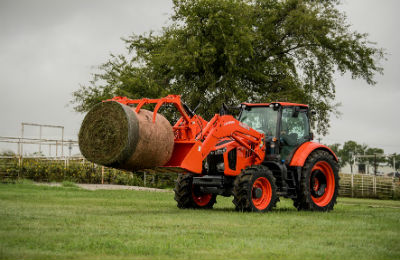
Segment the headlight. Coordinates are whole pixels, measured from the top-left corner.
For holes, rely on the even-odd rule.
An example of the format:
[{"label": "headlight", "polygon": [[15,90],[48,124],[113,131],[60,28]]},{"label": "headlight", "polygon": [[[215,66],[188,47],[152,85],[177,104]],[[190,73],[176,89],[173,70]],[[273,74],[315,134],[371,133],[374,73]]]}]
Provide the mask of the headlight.
[{"label": "headlight", "polygon": [[206,161],[204,165],[204,167],[208,172],[209,168],[209,165],[207,161]]},{"label": "headlight", "polygon": [[218,163],[216,167],[219,172],[224,172],[225,168],[224,166],[224,162],[219,162],[221,163]]}]

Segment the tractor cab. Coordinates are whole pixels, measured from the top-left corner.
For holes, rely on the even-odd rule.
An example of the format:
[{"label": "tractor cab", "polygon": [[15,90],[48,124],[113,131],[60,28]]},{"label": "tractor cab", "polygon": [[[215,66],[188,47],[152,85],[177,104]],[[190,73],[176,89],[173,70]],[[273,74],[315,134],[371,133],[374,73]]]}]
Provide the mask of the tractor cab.
[{"label": "tractor cab", "polygon": [[238,117],[238,120],[265,135],[266,150],[265,161],[278,160],[285,162],[289,159],[298,146],[306,142],[312,140],[312,135],[310,131],[309,114],[307,105],[293,103],[279,102],[272,103],[260,103],[256,104],[248,103],[243,103],[241,107],[241,111]]}]

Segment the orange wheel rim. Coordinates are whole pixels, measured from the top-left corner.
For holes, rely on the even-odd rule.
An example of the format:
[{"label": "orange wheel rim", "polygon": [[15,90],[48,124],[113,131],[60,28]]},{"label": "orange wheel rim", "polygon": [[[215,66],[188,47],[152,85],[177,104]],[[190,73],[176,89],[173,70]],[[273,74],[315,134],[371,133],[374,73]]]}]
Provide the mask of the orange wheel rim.
[{"label": "orange wheel rim", "polygon": [[315,178],[313,188],[314,191],[318,191],[320,187],[319,179],[317,178]]},{"label": "orange wheel rim", "polygon": [[331,201],[333,197],[335,190],[335,179],[334,174],[332,168],[328,162],[322,161],[318,161],[314,166],[311,172],[310,185],[311,197],[315,204],[321,207],[327,206]]},{"label": "orange wheel rim", "polygon": [[[268,207],[272,197],[272,190],[271,185],[267,178],[263,177],[259,177],[261,178],[256,179],[254,183],[253,184],[251,193],[252,195],[252,200],[253,204],[257,209],[262,210],[263,210]],[[254,189],[260,189],[261,191],[261,196],[257,198],[258,197],[254,197],[253,192]]]},{"label": "orange wheel rim", "polygon": [[193,200],[197,205],[201,207],[205,206],[210,202],[212,198],[212,194],[207,194],[199,192],[195,192],[193,186],[192,191],[192,196]]}]

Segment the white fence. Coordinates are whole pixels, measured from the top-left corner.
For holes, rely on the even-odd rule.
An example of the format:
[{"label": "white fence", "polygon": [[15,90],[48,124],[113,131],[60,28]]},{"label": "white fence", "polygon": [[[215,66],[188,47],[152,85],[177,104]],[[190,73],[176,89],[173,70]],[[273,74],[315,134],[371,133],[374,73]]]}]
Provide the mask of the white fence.
[{"label": "white fence", "polygon": [[339,195],[342,196],[353,197],[376,198],[387,198],[400,199],[400,183],[399,178],[393,177],[388,177],[371,175],[361,174],[345,174],[341,173],[340,176],[340,186]]}]

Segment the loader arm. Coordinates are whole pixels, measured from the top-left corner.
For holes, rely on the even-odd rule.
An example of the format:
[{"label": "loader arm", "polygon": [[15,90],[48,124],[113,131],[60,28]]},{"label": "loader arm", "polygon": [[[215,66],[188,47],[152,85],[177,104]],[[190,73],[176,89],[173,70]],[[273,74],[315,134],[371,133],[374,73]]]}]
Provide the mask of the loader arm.
[{"label": "loader arm", "polygon": [[[130,106],[136,105],[135,112],[139,113],[143,106],[149,104],[155,104],[155,108],[153,112],[153,122],[155,122],[157,113],[163,104],[173,104],[181,114],[181,118],[177,121],[173,127],[174,135],[174,148],[170,161],[166,163],[163,167],[178,168],[195,173],[201,174],[204,159],[215,149],[217,143],[224,138],[229,138],[237,143],[242,148],[249,151],[250,156],[246,160],[249,165],[261,163],[265,155],[264,139],[264,135],[251,128],[247,125],[237,120],[231,115],[216,115],[208,122],[198,115],[191,113],[183,104],[179,95],[169,95],[165,97],[157,99],[150,99],[146,98],[133,100],[125,97],[116,97],[104,101],[113,101]],[[235,174],[241,172],[239,168]]]},{"label": "loader arm", "polygon": [[259,159],[263,159],[265,154],[264,143],[263,144],[264,135],[251,128],[245,124],[235,119],[233,116],[229,115],[219,116],[221,115],[215,115],[213,119],[209,123],[206,128],[204,132],[203,137],[205,137],[204,141],[202,145],[202,153],[203,159],[212,151],[219,140],[226,137],[230,137],[238,143],[245,148],[249,150]]},{"label": "loader arm", "polygon": [[[173,155],[171,161],[166,164],[165,167],[179,167],[191,172],[200,174],[202,171],[202,165],[205,158],[209,155],[211,151],[215,150],[216,145],[222,138],[229,138],[238,143],[239,146],[250,151],[250,155],[247,160],[253,164],[260,164],[265,155],[264,139],[264,135],[249,127],[245,124],[237,120],[232,115],[223,115],[223,116],[216,114],[208,123],[204,129],[198,135],[197,140],[188,141],[179,141],[175,140],[175,146]],[[237,169],[236,173],[240,173],[241,169]]]}]

